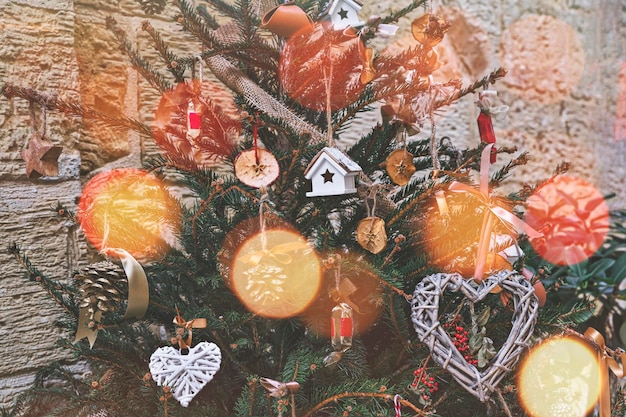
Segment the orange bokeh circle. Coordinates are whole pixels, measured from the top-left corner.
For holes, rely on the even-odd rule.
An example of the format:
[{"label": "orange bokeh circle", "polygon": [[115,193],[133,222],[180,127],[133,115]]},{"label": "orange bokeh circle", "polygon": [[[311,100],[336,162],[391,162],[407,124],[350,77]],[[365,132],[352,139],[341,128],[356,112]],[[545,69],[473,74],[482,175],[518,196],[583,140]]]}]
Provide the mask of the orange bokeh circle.
[{"label": "orange bokeh circle", "polygon": [[123,248],[136,258],[147,259],[154,259],[164,254],[169,248],[180,220],[180,206],[157,177],[139,169],[126,168],[100,173],[93,177],[84,188],[79,201],[77,218],[89,242],[99,250],[105,251],[109,248]]},{"label": "orange bokeh circle", "polygon": [[542,232],[544,237],[531,240],[531,244],[540,256],[552,263],[560,265],[571,265],[579,263],[588,258],[600,248],[607,236],[609,225],[609,209],[601,193],[590,183],[577,177],[567,176],[560,176],[540,187],[527,199],[526,223],[531,227]]}]

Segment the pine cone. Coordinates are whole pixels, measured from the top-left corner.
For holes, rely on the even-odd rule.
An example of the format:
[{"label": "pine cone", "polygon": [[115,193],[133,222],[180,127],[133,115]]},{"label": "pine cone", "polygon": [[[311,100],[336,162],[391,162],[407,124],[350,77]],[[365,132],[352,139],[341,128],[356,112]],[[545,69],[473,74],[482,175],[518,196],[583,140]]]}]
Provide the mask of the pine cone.
[{"label": "pine cone", "polygon": [[90,314],[90,320],[93,320],[94,315],[98,310],[104,313],[115,311],[115,306],[125,299],[125,288],[127,288],[127,278],[124,271],[120,266],[108,261],[104,261],[87,266],[75,275],[75,279],[81,283],[79,289],[81,300],[80,298],[79,308],[87,308]]}]

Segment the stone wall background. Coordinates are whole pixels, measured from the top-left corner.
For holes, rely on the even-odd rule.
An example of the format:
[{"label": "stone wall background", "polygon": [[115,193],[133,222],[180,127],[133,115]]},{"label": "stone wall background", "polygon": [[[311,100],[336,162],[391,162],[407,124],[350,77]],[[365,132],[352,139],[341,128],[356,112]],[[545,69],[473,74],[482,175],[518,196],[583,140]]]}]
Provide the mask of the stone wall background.
[{"label": "stone wall background", "polygon": [[[503,104],[511,106],[506,118],[494,121],[498,144],[528,150],[532,158],[528,165],[515,170],[510,182],[515,186],[538,181],[553,171],[560,161],[572,162],[572,173],[596,185],[605,194],[616,193],[609,202],[610,208],[626,208],[626,72],[626,4],[619,0],[464,0],[432,1],[432,9],[454,24],[439,52],[446,62],[437,80],[461,77],[468,82],[482,77],[498,66],[506,67],[510,75],[495,86]],[[60,202],[73,209],[85,182],[97,172],[115,167],[140,166],[144,156],[154,151],[154,145],[131,133],[104,128],[97,124],[53,113],[47,117],[47,133],[52,142],[63,147],[60,177],[28,180],[20,154],[32,133],[27,101],[0,97],[0,266],[0,353],[0,406],[9,405],[15,394],[30,383],[38,367],[54,359],[71,359],[54,347],[58,336],[52,324],[59,311],[39,286],[24,279],[23,269],[3,250],[15,241],[47,276],[69,280],[74,269],[89,262],[92,255],[79,230],[59,219],[51,209]],[[0,81],[17,84],[84,103],[113,114],[124,114],[150,122],[156,96],[131,68],[105,25],[106,16],[113,16],[132,42],[143,48],[141,22],[149,17],[154,26],[177,35],[176,45],[187,54],[198,50],[168,17],[174,14],[172,6],[159,18],[144,15],[134,0],[0,0]],[[461,147],[478,142],[475,97],[467,97],[438,116],[439,133],[449,135]],[[360,14],[362,19],[400,7],[402,2],[386,0],[366,4]],[[399,31],[387,44],[407,45],[412,42],[406,18]],[[354,123],[351,133],[367,129],[380,118],[375,111]]]}]

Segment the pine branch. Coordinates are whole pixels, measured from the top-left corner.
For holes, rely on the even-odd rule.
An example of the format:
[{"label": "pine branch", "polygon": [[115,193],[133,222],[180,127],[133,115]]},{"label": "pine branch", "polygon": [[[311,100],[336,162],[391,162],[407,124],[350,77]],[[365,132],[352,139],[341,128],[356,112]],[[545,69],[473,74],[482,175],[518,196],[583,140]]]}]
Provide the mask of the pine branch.
[{"label": "pine branch", "polygon": [[[136,49],[132,46],[123,30],[117,26],[117,23],[113,17],[108,16],[106,20],[106,26],[114,35],[120,44],[122,49],[128,57],[133,66],[144,78],[151,86],[161,93],[171,88],[171,84],[165,79],[165,77],[152,67],[148,62],[143,59]],[[171,62],[167,64],[171,65]]]},{"label": "pine branch", "polygon": [[468,94],[473,93],[477,90],[481,88],[487,88],[489,85],[494,84],[498,80],[506,76],[506,70],[500,67],[483,78],[483,79],[476,81],[469,86],[462,89],[456,94],[445,100],[436,103],[436,108],[440,108],[444,106],[449,105]]},{"label": "pine branch", "polygon": [[22,267],[28,274],[30,281],[37,282],[49,294],[51,298],[69,314],[73,317],[77,317],[77,312],[71,300],[66,299],[63,294],[70,294],[74,293],[73,289],[69,286],[59,282],[52,280],[46,276],[37,268],[31,263],[27,256],[22,254],[20,249],[14,242],[8,249],[8,254],[13,256]]},{"label": "pine branch", "polygon": [[159,32],[146,20],[142,24],[142,29],[147,32],[152,40],[152,44],[171,74],[174,76],[176,83],[184,82],[184,78],[183,74],[185,70],[184,66],[178,64],[181,59],[168,48]]},{"label": "pine branch", "polygon": [[410,4],[403,8],[395,12],[391,12],[381,20],[382,23],[387,24],[394,23],[414,10],[419,7],[424,6],[428,3],[428,0],[413,0]]},{"label": "pine branch", "polygon": [[40,103],[50,110],[56,110],[68,115],[76,116],[96,120],[112,127],[131,129],[141,134],[148,136],[152,136],[152,129],[140,122],[134,119],[126,117],[114,117],[98,111],[92,108],[76,102],[66,101],[57,97],[56,95],[49,95],[30,88],[21,87],[10,84],[5,84],[2,89],[4,96],[8,98],[19,97],[30,101],[34,101]]}]

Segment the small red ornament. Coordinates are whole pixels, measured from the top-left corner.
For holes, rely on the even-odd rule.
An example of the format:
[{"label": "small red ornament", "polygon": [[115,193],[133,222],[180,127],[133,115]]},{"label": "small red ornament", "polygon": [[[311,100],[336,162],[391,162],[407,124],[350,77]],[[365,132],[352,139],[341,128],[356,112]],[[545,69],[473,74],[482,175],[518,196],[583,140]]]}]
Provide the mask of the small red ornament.
[{"label": "small red ornament", "polygon": [[[477,121],[480,137],[482,142],[488,144],[495,144],[496,140],[492,122],[492,119],[490,115],[483,111],[481,111],[477,119]],[[497,151],[494,145],[491,150],[490,159],[491,164],[496,162]]]},{"label": "small red ornament", "polygon": [[195,107],[193,101],[189,100],[187,112],[187,135],[192,138],[196,138],[200,135],[201,131],[201,116],[195,111]]},{"label": "small red ornament", "polygon": [[331,315],[331,339],[334,350],[343,350],[351,347],[354,328],[353,327],[353,312],[351,307],[346,303],[341,303],[333,308]]}]

